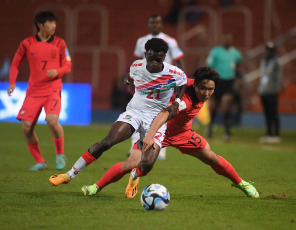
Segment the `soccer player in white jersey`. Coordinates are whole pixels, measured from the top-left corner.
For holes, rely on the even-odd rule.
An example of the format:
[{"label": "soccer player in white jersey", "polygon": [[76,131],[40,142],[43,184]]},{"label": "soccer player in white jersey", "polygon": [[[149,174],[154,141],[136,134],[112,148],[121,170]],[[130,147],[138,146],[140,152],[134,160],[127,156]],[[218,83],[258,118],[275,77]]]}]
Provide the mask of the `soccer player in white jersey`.
[{"label": "soccer player in white jersey", "polygon": [[150,33],[145,36],[141,37],[137,40],[136,45],[134,52],[134,56],[139,59],[145,57],[145,43],[152,38],[160,38],[164,40],[168,45],[168,51],[166,55],[165,62],[169,63],[170,64],[174,64],[181,69],[183,69],[183,66],[182,59],[184,55],[181,49],[180,49],[176,40],[168,35],[162,32],[161,33],[163,26],[162,19],[160,15],[155,14],[150,16],[148,22],[148,26]]},{"label": "soccer player in white jersey", "polygon": [[[64,174],[56,174],[50,177],[49,181],[56,186],[60,184],[66,184],[88,165],[98,159],[103,153],[114,145],[128,139],[136,131],[140,133],[140,142],[145,137],[149,130],[152,122],[159,112],[166,108],[174,92],[176,86],[176,93],[177,97],[174,104],[170,107],[171,112],[176,114],[179,105],[180,99],[186,89],[187,77],[183,71],[177,67],[164,62],[168,47],[167,43],[161,39],[157,38],[151,38],[145,45],[146,52],[145,59],[138,60],[133,63],[130,68],[130,74],[127,80],[135,85],[135,94],[129,103],[125,112],[121,114],[117,120],[113,125],[104,139],[94,144],[78,159],[70,170]],[[154,138],[157,145],[155,149],[151,148],[147,151],[142,153],[142,157],[134,174],[138,177],[145,175],[151,170],[158,156],[166,129],[166,124],[159,129]],[[82,190],[84,194],[88,193],[87,187],[83,187]],[[126,174],[123,173],[114,179],[118,180]],[[116,165],[115,170],[122,167],[120,163]]]},{"label": "soccer player in white jersey", "polygon": [[[162,32],[161,32],[163,28],[162,18],[159,14],[154,14],[149,17],[148,21],[148,25],[149,31],[150,33],[145,36],[141,37],[137,40],[134,55],[137,59],[144,58],[145,56],[145,44],[149,39],[154,38],[160,38],[164,40],[168,45],[168,51],[166,55],[165,62],[175,65],[181,69],[183,69],[183,61],[182,59],[184,55],[181,49],[180,49],[176,40],[168,35]],[[166,148],[162,148],[160,152],[158,159],[163,160],[166,158]],[[139,138],[139,134],[135,132],[132,136],[132,146]]]}]

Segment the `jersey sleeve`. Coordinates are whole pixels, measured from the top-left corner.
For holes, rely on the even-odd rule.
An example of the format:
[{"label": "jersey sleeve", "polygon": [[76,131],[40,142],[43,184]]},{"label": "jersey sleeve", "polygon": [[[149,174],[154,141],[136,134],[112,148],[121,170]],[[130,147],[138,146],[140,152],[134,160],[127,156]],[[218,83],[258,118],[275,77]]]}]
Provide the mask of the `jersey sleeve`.
[{"label": "jersey sleeve", "polygon": [[242,60],[242,55],[240,51],[236,49],[236,54],[237,52],[236,59],[236,63],[240,63]]},{"label": "jersey sleeve", "polygon": [[187,77],[187,87],[193,86],[194,82],[194,79],[190,78]]},{"label": "jersey sleeve", "polygon": [[215,66],[215,53],[216,53],[215,49],[212,49],[209,54],[207,58],[206,62],[208,66],[213,67]]},{"label": "jersey sleeve", "polygon": [[129,77],[134,80],[136,77],[136,75],[134,69],[136,68],[134,68],[137,64],[136,65],[136,60],[130,67]]},{"label": "jersey sleeve", "polygon": [[27,51],[26,44],[25,46],[25,41],[22,41],[19,46],[17,52],[16,52],[14,57],[10,68],[9,79],[10,85],[15,85],[19,69],[19,67],[25,56]]},{"label": "jersey sleeve", "polygon": [[134,56],[137,58],[144,58],[145,54],[144,54],[141,46],[141,42],[139,38],[136,43],[136,46],[134,52]]},{"label": "jersey sleeve", "polygon": [[183,56],[184,58],[184,53],[182,51],[179,47],[177,41],[174,39],[172,39],[170,43],[170,47],[171,55],[174,61],[176,61],[182,58]]},{"label": "jersey sleeve", "polygon": [[70,72],[71,72],[71,58],[68,51],[65,41],[63,39],[63,41],[60,48],[60,68],[57,69],[58,75],[60,77],[61,77],[66,74]]},{"label": "jersey sleeve", "polygon": [[191,107],[192,103],[191,98],[185,93],[184,93],[178,108],[177,114],[182,113],[186,113],[187,110]]},{"label": "jersey sleeve", "polygon": [[176,81],[176,87],[179,87],[187,84],[187,77],[186,75],[181,69],[177,68],[176,69],[174,72],[176,73],[175,77]]}]

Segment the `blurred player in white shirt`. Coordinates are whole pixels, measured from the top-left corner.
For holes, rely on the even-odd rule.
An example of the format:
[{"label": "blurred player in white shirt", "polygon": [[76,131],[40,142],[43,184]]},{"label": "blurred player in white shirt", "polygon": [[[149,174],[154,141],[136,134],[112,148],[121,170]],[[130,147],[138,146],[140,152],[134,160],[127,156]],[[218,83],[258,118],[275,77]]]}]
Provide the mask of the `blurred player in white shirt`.
[{"label": "blurred player in white shirt", "polygon": [[[183,61],[182,59],[184,55],[181,49],[180,49],[176,40],[168,35],[162,32],[163,25],[161,16],[156,14],[154,14],[149,17],[148,22],[148,26],[150,33],[145,36],[141,37],[137,40],[134,55],[137,59],[141,59],[145,57],[145,43],[152,38],[160,38],[164,40],[168,45],[169,49],[166,55],[165,62],[176,65],[178,67],[183,70]],[[166,156],[166,148],[162,148],[160,152],[158,159],[163,160],[165,160]],[[138,133],[134,133],[132,137],[132,146],[139,139],[139,135]]]}]

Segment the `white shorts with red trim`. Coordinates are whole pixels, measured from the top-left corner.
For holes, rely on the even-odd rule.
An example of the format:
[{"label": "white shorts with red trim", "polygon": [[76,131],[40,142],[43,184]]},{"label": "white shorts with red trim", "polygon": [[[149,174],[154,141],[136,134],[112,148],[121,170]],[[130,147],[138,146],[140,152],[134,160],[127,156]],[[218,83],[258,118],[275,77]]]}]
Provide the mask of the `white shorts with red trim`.
[{"label": "white shorts with red trim", "polygon": [[[134,111],[130,111],[128,110],[121,114],[120,114],[119,118],[115,121],[119,121],[127,123],[131,125],[132,125],[135,130],[136,133],[137,131],[140,135],[140,141],[142,141],[149,131],[152,123],[155,117],[150,115],[151,114],[138,113]],[[154,138],[155,142],[160,146],[160,149],[162,146],[162,142],[164,139],[167,126],[165,123],[158,131],[155,135]]]}]

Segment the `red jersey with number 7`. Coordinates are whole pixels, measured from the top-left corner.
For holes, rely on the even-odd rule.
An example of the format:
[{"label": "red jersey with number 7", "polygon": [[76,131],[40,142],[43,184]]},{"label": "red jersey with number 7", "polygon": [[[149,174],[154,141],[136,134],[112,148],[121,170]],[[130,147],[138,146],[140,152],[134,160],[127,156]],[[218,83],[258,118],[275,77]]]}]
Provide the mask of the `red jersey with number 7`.
[{"label": "red jersey with number 7", "polygon": [[[67,73],[71,72],[71,61],[65,41],[59,37],[53,36],[46,42],[41,41],[37,34],[25,39],[21,42],[12,62],[10,70],[10,85],[15,85],[18,73],[19,67],[24,57],[27,57],[30,69],[29,85],[27,91],[27,95],[31,95],[42,96],[50,95],[54,90],[62,90],[62,81],[61,77]],[[58,73],[58,77],[47,77],[47,70],[56,69]]]}]

